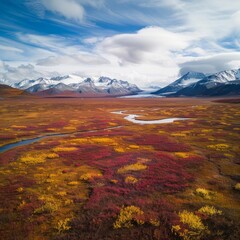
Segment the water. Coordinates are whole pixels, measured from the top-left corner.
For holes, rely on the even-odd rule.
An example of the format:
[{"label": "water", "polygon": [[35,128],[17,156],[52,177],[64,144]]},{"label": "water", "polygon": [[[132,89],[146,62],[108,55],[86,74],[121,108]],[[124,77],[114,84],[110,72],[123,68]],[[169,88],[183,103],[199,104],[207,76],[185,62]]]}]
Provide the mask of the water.
[{"label": "water", "polygon": [[0,147],[0,153],[1,153],[14,148],[17,147],[32,144],[30,143],[34,143],[46,138],[48,138],[52,136],[58,137],[67,135],[65,134],[55,134],[51,135],[48,135],[34,138],[25,140],[23,140],[16,142],[5,145]]},{"label": "water", "polygon": [[8,144],[5,145],[0,147],[0,153],[2,153],[8,150],[10,150],[17,147],[22,146],[28,145],[39,141],[46,138],[55,137],[60,137],[72,135],[78,133],[85,133],[96,132],[101,131],[114,129],[124,127],[122,126],[115,126],[117,127],[112,127],[108,128],[100,129],[93,130],[79,131],[68,133],[57,133],[49,134],[42,136],[36,137],[31,139],[21,140],[20,141]]},{"label": "water", "polygon": [[[17,147],[22,146],[28,145],[39,141],[46,138],[55,137],[60,137],[72,135],[78,133],[98,132],[99,131],[109,130],[124,127],[122,126],[115,126],[117,127],[113,127],[102,129],[90,130],[73,132],[69,133],[55,133],[37,137],[30,139],[23,140],[13,143],[7,144],[3,146],[0,147],[0,153],[2,153],[8,150],[10,150]],[[169,118],[157,120],[137,120],[136,118],[142,116],[140,115],[132,114],[128,114],[124,113],[127,111],[115,111],[117,112],[112,112],[113,114],[126,115],[124,119],[133,123],[140,124],[140,125],[153,124],[160,124],[171,123],[175,121],[178,121],[187,120],[190,118]]]},{"label": "water", "polygon": [[133,123],[144,125],[149,124],[160,124],[171,123],[175,121],[181,121],[190,119],[188,118],[169,118],[157,120],[137,120],[136,118],[140,117],[142,115],[130,114],[126,114],[125,111],[116,111],[111,113],[122,115],[128,115],[124,117],[124,119]]}]

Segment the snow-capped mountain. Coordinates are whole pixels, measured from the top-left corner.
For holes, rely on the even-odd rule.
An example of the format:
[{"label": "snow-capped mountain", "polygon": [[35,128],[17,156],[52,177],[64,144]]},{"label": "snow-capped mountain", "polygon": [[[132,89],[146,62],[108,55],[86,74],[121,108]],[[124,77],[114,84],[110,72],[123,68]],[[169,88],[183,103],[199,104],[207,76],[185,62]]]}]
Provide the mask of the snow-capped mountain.
[{"label": "snow-capped mountain", "polygon": [[198,72],[188,72],[188,73],[184,75],[180,78],[175,81],[167,86],[153,93],[155,94],[164,95],[177,92],[178,91],[192,84],[197,82],[205,77],[206,77],[205,74]]},{"label": "snow-capped mountain", "polygon": [[97,79],[87,78],[85,79],[79,76],[75,75],[67,75],[65,76],[60,76],[49,78],[39,78],[35,80],[34,79],[30,80],[23,80],[19,82],[14,84],[15,88],[26,90],[27,92],[34,93],[38,93],[38,95],[53,94],[59,94],[63,92],[68,92],[68,93],[72,92],[75,94],[89,94],[94,95],[98,94],[105,95],[125,95],[134,94],[141,91],[136,85],[128,83],[127,81],[118,80],[105,77],[101,77]]},{"label": "snow-capped mountain", "polygon": [[238,70],[234,70],[222,71],[205,77],[199,81],[188,86],[178,91],[173,95],[176,96],[210,96],[231,95],[236,95],[240,94],[240,69],[236,69]]},{"label": "snow-capped mountain", "polygon": [[84,80],[85,79],[76,75],[67,75],[65,76],[60,76],[49,78],[43,78],[43,77],[36,79],[29,80],[27,79],[14,84],[13,86],[16,88],[23,89],[27,89],[35,85],[39,84],[46,87],[44,88],[47,89],[51,87],[60,83],[67,84],[65,85],[76,83],[78,83]]},{"label": "snow-capped mountain", "polygon": [[210,96],[233,95],[240,95],[240,69],[235,70],[228,70],[219,72],[214,74],[206,75],[202,73],[198,72],[189,72],[183,76],[167,86],[156,91],[151,93],[163,96],[177,97],[180,96]]}]

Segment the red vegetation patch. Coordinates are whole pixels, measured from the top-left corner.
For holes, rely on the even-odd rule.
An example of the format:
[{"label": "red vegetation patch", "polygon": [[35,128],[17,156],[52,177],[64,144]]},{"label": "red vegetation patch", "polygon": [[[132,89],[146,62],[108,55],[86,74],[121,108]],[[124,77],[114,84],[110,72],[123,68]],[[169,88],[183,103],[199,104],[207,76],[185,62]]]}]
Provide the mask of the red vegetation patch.
[{"label": "red vegetation patch", "polygon": [[236,98],[234,99],[221,99],[213,101],[213,102],[222,103],[240,103],[240,98]]},{"label": "red vegetation patch", "polygon": [[128,189],[116,186],[106,186],[102,187],[95,187],[92,192],[90,197],[85,207],[85,209],[92,208],[104,210],[106,207],[108,210],[109,203],[113,203],[119,205],[119,207],[126,202],[128,197],[130,193],[130,190]]},{"label": "red vegetation patch", "polygon": [[84,163],[90,165],[94,165],[93,162],[101,159],[101,160],[111,156],[112,154],[112,150],[107,147],[96,145],[81,145],[79,149],[69,152],[60,152],[58,153],[60,157],[64,159],[63,163],[68,166],[71,165],[79,163]]},{"label": "red vegetation patch", "polygon": [[46,128],[62,128],[66,126],[67,126],[68,123],[64,121],[56,121],[58,122],[54,122],[47,125]]},{"label": "red vegetation patch", "polygon": [[16,151],[7,151],[5,152],[0,154],[0,165],[10,164],[9,163],[14,161],[18,158],[16,157],[20,154]]},{"label": "red vegetation patch", "polygon": [[134,142],[135,144],[142,145],[147,145],[153,146],[156,150],[160,151],[175,152],[183,152],[190,151],[190,146],[188,146],[185,144],[174,141],[166,136],[152,134],[148,134],[143,136],[131,139],[131,142]]},{"label": "red vegetation patch", "polygon": [[97,132],[92,132],[76,134],[76,137],[84,137],[103,136],[104,133],[104,136],[108,137],[113,136],[111,137],[116,136],[120,136],[118,137],[127,136],[132,136],[133,134],[133,132],[132,131],[121,129],[123,128],[117,129],[117,128],[113,130],[105,130]]},{"label": "red vegetation patch", "polygon": [[[153,191],[155,190],[169,193],[176,192],[184,190],[188,185],[189,187],[189,182],[193,182],[194,178],[192,174],[188,173],[187,169],[183,166],[187,163],[184,161],[179,161],[175,158],[171,156],[164,153],[156,153],[155,160],[148,163],[148,168],[143,172],[140,180],[136,185],[136,189],[143,191]],[[193,158],[192,161],[193,163]]]}]

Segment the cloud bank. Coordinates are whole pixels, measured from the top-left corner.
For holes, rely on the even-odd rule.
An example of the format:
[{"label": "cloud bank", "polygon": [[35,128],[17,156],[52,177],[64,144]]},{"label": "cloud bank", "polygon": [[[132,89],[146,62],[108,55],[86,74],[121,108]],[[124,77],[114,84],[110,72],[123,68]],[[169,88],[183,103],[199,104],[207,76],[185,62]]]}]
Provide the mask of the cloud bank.
[{"label": "cloud bank", "polygon": [[[31,10],[42,24],[46,24],[46,29],[39,28],[33,31],[28,31],[29,26],[18,25],[14,26],[14,31],[10,37],[6,35],[2,37],[0,46],[1,58],[5,63],[4,74],[2,69],[1,78],[15,79],[14,72],[20,77],[32,78],[40,73],[52,72],[56,71],[62,74],[77,73],[83,76],[98,76],[102,75],[124,79],[137,84],[142,87],[153,84],[163,86],[188,71],[197,71],[208,73],[240,67],[240,1],[233,1],[230,5],[228,0],[206,0],[198,1],[176,0],[149,1],[139,0],[120,1],[100,0],[32,0],[30,5],[29,1],[25,1],[27,8]],[[19,15],[26,20],[26,15],[20,12],[15,18]],[[25,27],[26,31],[21,30]]]}]

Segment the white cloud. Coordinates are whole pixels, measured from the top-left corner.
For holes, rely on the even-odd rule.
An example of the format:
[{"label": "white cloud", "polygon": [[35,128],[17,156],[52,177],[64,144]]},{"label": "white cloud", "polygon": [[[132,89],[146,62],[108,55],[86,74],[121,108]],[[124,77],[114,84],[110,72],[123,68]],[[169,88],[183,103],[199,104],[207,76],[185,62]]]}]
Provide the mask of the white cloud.
[{"label": "white cloud", "polygon": [[89,45],[94,44],[95,44],[102,41],[104,38],[102,37],[89,37],[91,38],[87,38],[83,40],[83,43],[87,44],[91,44]]},{"label": "white cloud", "polygon": [[131,34],[120,34],[110,37],[104,39],[101,43],[97,45],[97,51],[103,54],[109,54],[117,57],[120,64],[132,63],[139,64],[145,62],[149,62],[157,64],[160,63],[164,64],[163,61],[169,58],[172,53],[176,51],[179,51],[189,46],[192,39],[186,34],[180,34],[168,31],[162,28],[158,27],[149,27],[141,30],[135,33]]},{"label": "white cloud", "polygon": [[84,17],[84,9],[80,3],[78,1],[74,0],[41,0],[46,9],[53,12],[58,14],[66,18],[67,19],[73,20],[78,22],[82,22]]},{"label": "white cloud", "polygon": [[52,56],[51,56],[47,58],[41,59],[37,61],[37,65],[46,66],[68,65],[76,65],[80,66],[85,65],[100,65],[109,63],[107,60],[100,56],[95,54],[93,54],[86,52],[79,52],[76,54],[60,56],[62,55]]},{"label": "white cloud", "polygon": [[[44,36],[29,34],[17,34],[20,39],[28,44],[37,46],[50,52],[50,55],[38,59],[34,70],[40,72],[53,71],[57,71],[63,74],[76,72],[84,76],[99,76],[103,75],[127,80],[134,83],[142,87],[153,84],[163,86],[176,79],[180,70],[183,74],[187,71],[215,72],[235,67],[239,62],[239,57],[240,53],[233,53],[213,42],[202,41],[202,39],[190,32],[179,33],[171,31],[158,27],[146,27],[134,33],[124,34],[118,34],[108,37],[98,37],[87,38],[81,41],[80,44],[85,43],[87,46],[75,44],[73,40],[66,37],[58,37],[54,35],[48,36]],[[21,67],[14,70],[14,75],[10,71],[7,76],[14,80],[16,71],[20,77],[34,76],[34,71],[27,72],[26,68]]]},{"label": "white cloud", "polygon": [[[19,78],[27,75],[34,76],[34,71],[58,71],[63,74],[77,72],[85,76],[93,76],[106,75],[112,77],[125,79],[142,86],[154,83],[160,86],[166,85],[177,77],[179,70],[183,73],[189,71],[215,72],[240,66],[239,52],[240,40],[240,1],[232,1],[230,5],[229,0],[203,0],[199,1],[179,0],[121,0],[117,1],[107,0],[37,0],[44,9],[52,12],[51,19],[54,19],[54,23],[73,30],[73,26],[78,26],[79,35],[52,35],[28,34],[20,32],[16,34],[16,41],[5,41],[2,37],[0,48],[3,59],[11,59],[15,61],[28,61],[36,64],[35,69],[23,67],[25,64],[11,71],[11,67],[7,70],[9,78],[16,79],[13,73],[19,73]],[[126,29],[127,33],[118,34],[111,29],[104,29],[104,21],[107,26],[113,24],[118,25],[119,29]],[[81,31],[85,23],[90,23],[90,34],[83,38]],[[131,26],[138,28],[142,26],[141,30],[130,32]],[[41,16],[47,18],[49,14],[44,15],[41,9]],[[95,26],[100,22],[103,28]],[[40,5],[34,6],[38,9]]]},{"label": "white cloud", "polygon": [[201,57],[195,58],[191,57],[187,62],[185,59],[185,62],[180,64],[181,70],[180,69],[181,74],[184,74],[189,71],[197,71],[207,73],[215,73],[224,70],[229,70],[235,68],[240,68],[240,52],[233,52],[229,53],[223,53],[217,54],[210,56]]},{"label": "white cloud", "polygon": [[4,45],[0,45],[0,50],[6,51],[10,51],[14,52],[23,53],[23,50],[15,47],[6,46]]},{"label": "white cloud", "polygon": [[38,78],[42,76],[43,76],[44,73],[36,71],[34,66],[30,64],[24,65],[23,64],[17,67],[12,67],[7,64],[6,64],[3,62],[1,62],[0,67],[0,79],[4,79],[9,81],[12,83],[18,82],[24,79]]},{"label": "white cloud", "polygon": [[190,1],[192,2],[181,0],[181,10],[177,9],[180,17],[183,21],[182,27],[186,29],[190,29],[201,37],[209,39],[221,39],[233,33],[234,31],[240,33],[240,22],[239,17],[240,1],[231,1],[231,3],[227,0],[212,0]]},{"label": "white cloud", "polygon": [[[68,42],[67,38],[54,35],[42,36],[44,35],[29,34],[17,33],[16,35],[18,38],[20,40],[26,44],[33,45],[34,45],[37,47],[49,50],[53,52],[57,52],[62,51],[63,53],[66,49],[66,47],[71,47],[70,42]],[[77,47],[80,48],[80,46]]]},{"label": "white cloud", "polygon": [[[37,62],[39,67],[47,67],[52,70],[55,69],[61,73],[64,68],[64,71],[76,71],[85,76],[95,76],[106,75],[112,77],[125,79],[138,84],[140,86],[149,85],[153,81],[158,82],[167,83],[169,77],[174,78],[178,73],[179,68],[174,58],[176,56],[176,52],[181,52],[184,48],[189,47],[193,39],[193,37],[188,34],[183,34],[171,32],[159,27],[149,27],[131,34],[121,34],[113,35],[112,37],[92,39],[87,39],[84,41],[93,45],[91,52],[83,51],[78,51],[74,54],[70,54],[58,55],[43,59]],[[68,47],[64,47],[66,53]]]},{"label": "white cloud", "polygon": [[51,51],[42,48],[38,46],[34,46],[26,41],[25,40],[21,41],[8,39],[9,38],[0,37],[0,43],[1,41],[0,49],[1,53],[0,58],[0,60],[4,61],[9,62],[14,65],[15,63],[19,61],[23,63],[30,62],[34,63],[38,58],[39,60],[39,56],[46,57],[50,55]]}]

